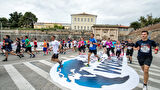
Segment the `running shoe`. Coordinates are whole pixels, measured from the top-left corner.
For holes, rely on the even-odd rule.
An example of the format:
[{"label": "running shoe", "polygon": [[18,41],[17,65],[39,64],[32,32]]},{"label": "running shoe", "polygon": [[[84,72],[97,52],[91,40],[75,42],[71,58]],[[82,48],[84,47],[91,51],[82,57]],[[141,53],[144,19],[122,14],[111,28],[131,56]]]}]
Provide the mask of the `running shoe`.
[{"label": "running shoe", "polygon": [[34,53],[32,58],[36,58],[35,57]]},{"label": "running shoe", "polygon": [[30,54],[30,58],[32,58],[32,54]]},{"label": "running shoe", "polygon": [[102,61],[100,60],[102,59],[98,58],[98,62]]},{"label": "running shoe", "polygon": [[16,55],[20,58],[22,58],[22,56],[20,55]]},{"label": "running shoe", "polygon": [[3,61],[3,62],[8,61],[6,57]]},{"label": "running shoe", "polygon": [[86,67],[90,67],[89,63],[88,65],[87,63]]},{"label": "running shoe", "polygon": [[143,88],[143,90],[148,90],[146,85],[144,85]]}]

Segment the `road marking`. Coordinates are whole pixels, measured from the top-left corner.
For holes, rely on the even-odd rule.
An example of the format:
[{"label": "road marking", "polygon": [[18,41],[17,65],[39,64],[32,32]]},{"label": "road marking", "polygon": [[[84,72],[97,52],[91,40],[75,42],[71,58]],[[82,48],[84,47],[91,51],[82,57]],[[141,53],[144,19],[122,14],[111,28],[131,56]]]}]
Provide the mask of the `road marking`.
[{"label": "road marking", "polygon": [[40,60],[39,62],[40,62],[51,67],[54,65],[54,64],[48,61],[44,60]]},{"label": "road marking", "polygon": [[[160,74],[160,70],[158,69],[157,69],[150,67],[149,70],[152,71],[159,72]],[[129,66],[130,66],[136,67],[140,69],[142,68],[138,65],[129,64]]]},{"label": "road marking", "polygon": [[17,68],[15,68],[11,65],[4,65],[4,66],[6,70],[10,76],[11,78],[19,89],[20,90],[35,90],[35,89],[22,75],[15,69]]},{"label": "road marking", "polygon": [[37,73],[41,76],[55,85],[64,90],[68,90],[68,89],[62,86],[61,86],[58,84],[52,81],[51,77],[50,76],[48,72],[47,74],[47,72],[43,70],[38,67],[35,66],[28,62],[24,62],[26,63],[22,63],[25,65],[35,72]]},{"label": "road marking", "polygon": [[[151,86],[147,86],[148,88],[148,90],[159,90],[159,88],[156,88]],[[137,87],[142,88],[143,88],[143,84],[141,83],[139,83]]]}]

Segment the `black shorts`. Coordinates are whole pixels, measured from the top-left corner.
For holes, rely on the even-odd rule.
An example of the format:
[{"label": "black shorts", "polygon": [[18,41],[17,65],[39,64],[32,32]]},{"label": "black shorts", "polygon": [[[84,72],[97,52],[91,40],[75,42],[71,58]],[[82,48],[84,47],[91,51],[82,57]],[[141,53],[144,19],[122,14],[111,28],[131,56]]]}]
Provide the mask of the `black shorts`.
[{"label": "black shorts", "polygon": [[133,49],[129,50],[130,49],[127,49],[126,54],[128,56],[132,56],[133,54]]},{"label": "black shorts", "polygon": [[90,50],[89,48],[89,53],[94,53],[94,55],[97,55],[97,50]]},{"label": "black shorts", "polygon": [[26,47],[26,48],[25,52],[29,52],[27,51],[31,52],[32,52],[32,51],[31,47]]},{"label": "black shorts", "polygon": [[141,66],[146,65],[150,66],[152,62],[153,57],[151,56],[137,56],[138,61],[140,65]]},{"label": "black shorts", "polygon": [[18,48],[16,49],[16,53],[20,53],[20,50],[22,49]]},{"label": "black shorts", "polygon": [[37,48],[37,45],[34,45],[34,48]]},{"label": "black shorts", "polygon": [[103,45],[102,47],[105,48],[107,46]]},{"label": "black shorts", "polygon": [[81,47],[80,48],[79,46],[78,51],[81,52]]},{"label": "black shorts", "polygon": [[88,49],[90,45],[88,43],[87,45]]},{"label": "black shorts", "polygon": [[3,45],[1,49],[5,49],[5,45],[4,47]]},{"label": "black shorts", "polygon": [[22,44],[22,48],[25,48],[25,44]]},{"label": "black shorts", "polygon": [[4,49],[8,52],[11,52],[12,50],[12,48],[6,48]]},{"label": "black shorts", "polygon": [[60,54],[53,54],[52,57],[54,59],[58,59],[58,55]]}]

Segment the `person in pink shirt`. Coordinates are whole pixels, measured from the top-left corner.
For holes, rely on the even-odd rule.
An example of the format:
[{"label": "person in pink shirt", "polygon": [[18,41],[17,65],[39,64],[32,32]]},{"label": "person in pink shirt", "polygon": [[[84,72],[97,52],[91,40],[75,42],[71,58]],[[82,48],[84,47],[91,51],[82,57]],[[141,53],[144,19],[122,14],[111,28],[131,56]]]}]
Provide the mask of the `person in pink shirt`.
[{"label": "person in pink shirt", "polygon": [[109,37],[108,40],[105,45],[106,45],[106,48],[107,52],[106,52],[108,56],[108,59],[111,59],[110,55],[111,45],[112,47],[112,42]]},{"label": "person in pink shirt", "polygon": [[85,45],[84,40],[85,39],[81,38],[78,43],[78,45],[79,55],[83,54],[80,52],[84,51],[82,52],[85,53]]},{"label": "person in pink shirt", "polygon": [[78,47],[79,55],[81,55],[81,44],[82,46],[81,41],[80,39],[78,42]]}]

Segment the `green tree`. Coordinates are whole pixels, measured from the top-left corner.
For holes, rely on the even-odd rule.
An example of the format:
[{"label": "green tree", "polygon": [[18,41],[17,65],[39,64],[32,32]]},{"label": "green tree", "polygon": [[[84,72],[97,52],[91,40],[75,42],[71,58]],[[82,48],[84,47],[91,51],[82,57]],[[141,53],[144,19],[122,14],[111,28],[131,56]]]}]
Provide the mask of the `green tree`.
[{"label": "green tree", "polygon": [[154,21],[154,17],[153,19],[152,15],[147,15],[147,21],[145,26],[152,25]]},{"label": "green tree", "polygon": [[9,22],[11,27],[19,27],[19,22],[21,17],[23,16],[22,13],[14,12],[10,14],[8,15],[10,15]]},{"label": "green tree", "polygon": [[7,18],[3,17],[1,18],[0,19],[0,23],[2,23],[2,27],[8,27],[8,22]]},{"label": "green tree", "polygon": [[147,19],[143,16],[141,16],[139,20],[141,25],[141,27],[145,27],[147,22]]},{"label": "green tree", "polygon": [[130,27],[134,28],[134,30],[141,28],[141,23],[140,23],[137,21],[133,22],[130,24]]},{"label": "green tree", "polygon": [[160,18],[156,18],[153,20],[153,24],[155,24],[160,23]]},{"label": "green tree", "polygon": [[34,23],[37,22],[38,18],[35,16],[37,15],[35,15],[31,12],[26,12],[23,17],[20,18],[20,20],[19,24],[21,27],[34,28]]}]

